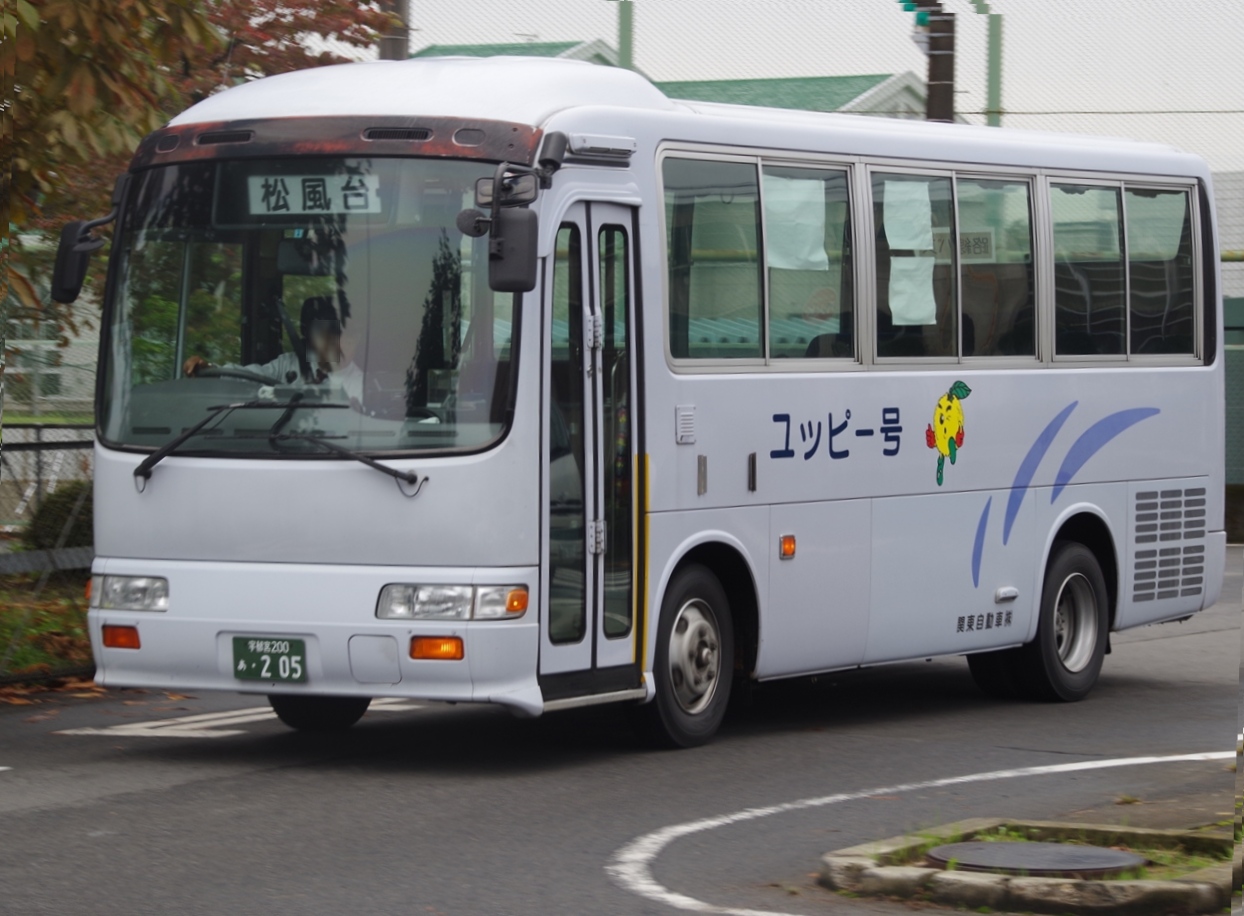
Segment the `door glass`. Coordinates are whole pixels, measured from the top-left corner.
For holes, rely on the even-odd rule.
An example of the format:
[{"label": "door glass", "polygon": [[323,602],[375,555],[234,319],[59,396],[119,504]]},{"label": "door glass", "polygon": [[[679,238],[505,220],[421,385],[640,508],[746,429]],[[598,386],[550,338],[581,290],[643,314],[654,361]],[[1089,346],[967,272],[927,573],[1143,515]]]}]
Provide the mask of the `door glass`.
[{"label": "door glass", "polygon": [[555,643],[579,642],[586,633],[586,563],[584,417],[583,293],[580,234],[577,226],[567,225],[559,230],[555,252],[551,346],[551,392],[549,425],[549,498],[550,640]]},{"label": "door glass", "polygon": [[628,328],[629,310],[628,246],[626,233],[621,227],[607,226],[602,229],[599,239],[600,300],[604,334],[602,353],[602,456],[601,468],[604,484],[604,517],[607,531],[604,573],[604,632],[609,638],[629,635],[632,618],[632,556],[631,417]]}]

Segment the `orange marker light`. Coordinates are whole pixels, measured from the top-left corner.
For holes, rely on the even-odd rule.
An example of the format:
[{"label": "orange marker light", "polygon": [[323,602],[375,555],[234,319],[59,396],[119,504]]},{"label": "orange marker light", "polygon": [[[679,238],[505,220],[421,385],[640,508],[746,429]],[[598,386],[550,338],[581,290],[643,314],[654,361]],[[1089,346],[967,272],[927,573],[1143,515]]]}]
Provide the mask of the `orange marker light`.
[{"label": "orange marker light", "polygon": [[529,595],[527,589],[514,589],[508,592],[506,604],[506,609],[507,613],[516,614],[520,614],[526,611],[528,607]]},{"label": "orange marker light", "polygon": [[102,633],[104,647],[122,649],[132,649],[136,650],[142,648],[137,627],[131,626],[104,625]]},{"label": "orange marker light", "polygon": [[463,640],[458,637],[412,637],[410,651],[410,658],[417,660],[462,660],[464,656],[464,647]]},{"label": "orange marker light", "polygon": [[782,535],[779,540],[779,554],[781,559],[785,560],[794,558],[796,554],[796,539],[794,535]]},{"label": "orange marker light", "polygon": [[92,591],[93,577],[87,580],[85,587],[85,598],[89,606]]}]

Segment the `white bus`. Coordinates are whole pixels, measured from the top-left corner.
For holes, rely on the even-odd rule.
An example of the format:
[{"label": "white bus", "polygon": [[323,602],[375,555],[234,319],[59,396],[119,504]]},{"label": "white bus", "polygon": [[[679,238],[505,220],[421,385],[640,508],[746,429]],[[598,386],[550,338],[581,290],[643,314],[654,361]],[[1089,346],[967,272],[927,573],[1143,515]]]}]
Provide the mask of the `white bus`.
[{"label": "white bus", "polygon": [[101,684],[266,694],[285,723],[310,730],[348,727],[375,695],[500,704],[526,715],[597,703],[630,702],[662,741],[684,746],[706,741],[719,726],[732,685],[935,656],[965,655],[977,682],[989,694],[1077,701],[1095,684],[1113,631],[1189,616],[1217,601],[1225,559],[1222,317],[1211,179],[1201,159],[1158,146],[1068,136],[672,101],[634,72],[579,63],[528,59],[440,59],[337,66],[263,79],[207,98],[143,141],[105,219],[65,228],[55,294],[73,298],[98,224],[116,218],[99,361],[91,635]]}]

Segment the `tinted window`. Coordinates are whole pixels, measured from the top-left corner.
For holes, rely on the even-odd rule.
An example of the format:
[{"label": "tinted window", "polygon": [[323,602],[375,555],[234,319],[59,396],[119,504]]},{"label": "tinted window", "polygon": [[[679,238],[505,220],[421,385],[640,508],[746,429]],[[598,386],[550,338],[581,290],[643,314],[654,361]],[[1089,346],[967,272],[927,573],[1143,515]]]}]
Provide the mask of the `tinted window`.
[{"label": "tinted window", "polygon": [[1055,319],[1055,352],[1061,355],[1123,355],[1125,321],[1124,300],[1125,284],[1122,258],[1120,196],[1119,188],[1054,184],[1051,188],[1051,207],[1054,237]]},{"label": "tinted window", "polygon": [[876,245],[877,297],[877,356],[884,357],[954,356],[958,355],[958,333],[954,233],[952,185],[950,178],[874,173],[872,183]]},{"label": "tinted window", "polygon": [[765,250],[769,287],[769,355],[774,358],[800,358],[855,357],[850,212],[847,172],[765,165],[763,172],[765,223]]},{"label": "tinted window", "polygon": [[1175,353],[1189,354],[1194,352],[1194,283],[1190,200],[1187,192],[1130,188],[1126,192],[1126,205],[1130,322],[1130,352],[1134,354]]},{"label": "tinted window", "polygon": [[960,226],[959,245],[964,356],[1035,356],[1035,300],[1030,187],[1028,182],[960,178],[957,185]]},{"label": "tinted window", "polygon": [[763,289],[759,258],[760,208],[757,169],[753,164],[669,158],[663,164],[669,260],[670,342],[672,355],[677,358],[762,358]]}]

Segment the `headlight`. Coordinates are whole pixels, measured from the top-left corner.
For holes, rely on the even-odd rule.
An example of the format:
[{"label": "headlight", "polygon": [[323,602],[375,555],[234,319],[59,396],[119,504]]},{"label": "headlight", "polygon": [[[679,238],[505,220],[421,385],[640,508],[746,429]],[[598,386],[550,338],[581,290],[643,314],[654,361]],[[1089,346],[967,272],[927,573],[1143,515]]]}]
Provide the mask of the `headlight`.
[{"label": "headlight", "polygon": [[165,612],[169,608],[169,589],[167,580],[159,577],[145,577],[105,575],[101,577],[92,577],[91,606],[103,609],[117,610]]},{"label": "headlight", "polygon": [[393,584],[383,588],[379,597],[376,614],[380,619],[420,620],[514,619],[524,615],[528,603],[528,589],[524,586],[491,586],[476,588],[468,586]]}]

